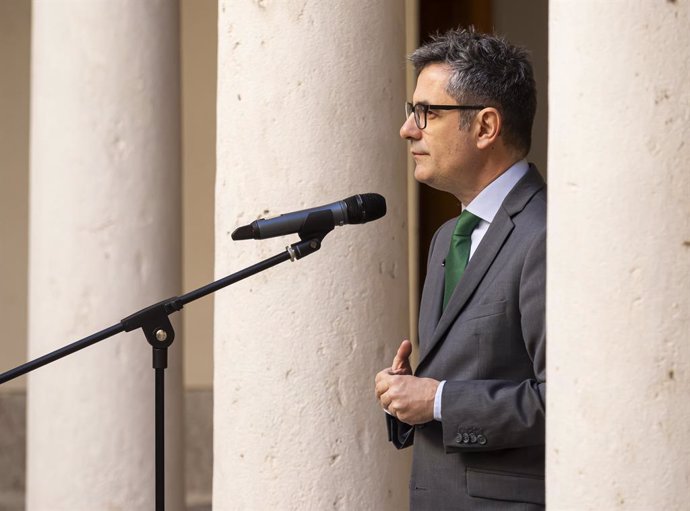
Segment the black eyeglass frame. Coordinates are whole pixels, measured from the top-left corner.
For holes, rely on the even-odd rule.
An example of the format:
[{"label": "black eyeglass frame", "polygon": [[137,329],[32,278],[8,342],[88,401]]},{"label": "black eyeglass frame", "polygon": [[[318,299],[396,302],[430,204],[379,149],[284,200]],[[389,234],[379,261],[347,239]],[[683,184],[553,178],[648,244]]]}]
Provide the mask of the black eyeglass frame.
[{"label": "black eyeglass frame", "polygon": [[[425,129],[427,125],[427,117],[429,110],[480,110],[487,107],[484,105],[433,105],[422,103],[417,103],[413,105],[411,102],[405,102],[405,106],[406,120],[412,114],[414,113],[414,118],[416,126],[421,130]],[[423,126],[420,120],[421,120],[420,113],[423,112]]]}]

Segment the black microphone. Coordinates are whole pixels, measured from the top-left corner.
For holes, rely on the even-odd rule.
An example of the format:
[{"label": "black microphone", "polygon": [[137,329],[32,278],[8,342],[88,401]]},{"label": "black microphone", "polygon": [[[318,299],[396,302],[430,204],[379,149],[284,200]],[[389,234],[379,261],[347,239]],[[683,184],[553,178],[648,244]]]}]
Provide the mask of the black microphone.
[{"label": "black microphone", "polygon": [[381,218],[386,214],[386,203],[384,197],[375,193],[367,193],[352,196],[340,201],[322,206],[285,214],[273,218],[256,220],[250,224],[238,228],[231,234],[232,240],[263,239],[295,233],[311,233],[328,232],[336,226],[341,226],[345,224],[361,224]]}]

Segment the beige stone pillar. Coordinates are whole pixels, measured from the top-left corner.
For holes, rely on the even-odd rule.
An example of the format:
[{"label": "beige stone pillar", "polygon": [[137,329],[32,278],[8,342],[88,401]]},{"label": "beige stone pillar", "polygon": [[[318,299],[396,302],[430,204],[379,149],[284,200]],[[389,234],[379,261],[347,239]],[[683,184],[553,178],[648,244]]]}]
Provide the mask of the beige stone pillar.
[{"label": "beige stone pillar", "polygon": [[[30,210],[29,357],[34,358],[115,323],[142,307],[180,292],[180,232],[178,7],[175,1],[103,0],[77,1],[44,0],[33,4]],[[154,502],[154,405],[151,349],[140,331],[108,339],[33,373],[29,380],[27,509],[32,510],[151,510]],[[180,437],[181,407],[180,338],[170,349],[170,366],[167,370],[167,509],[183,509]]]},{"label": "beige stone pillar", "polygon": [[[0,373],[24,362],[26,358],[27,286],[28,223],[29,107],[29,71],[31,3],[21,0],[0,1],[0,106],[0,313],[4,319],[0,341]],[[19,379],[0,385],[0,392],[24,392],[25,380]]]},{"label": "beige stone pillar", "polygon": [[548,307],[549,349],[548,353],[547,504],[553,510],[651,509],[686,510],[690,499],[690,399],[690,293],[690,142],[690,39],[688,2],[614,2],[551,0],[550,5],[550,69]]},{"label": "beige stone pillar", "polygon": [[257,218],[332,202],[356,193],[378,192],[387,197],[388,215],[368,225],[338,227],[327,236],[320,251],[294,263],[285,263],[217,294],[215,304],[215,359],[214,509],[378,509],[400,509],[406,506],[409,453],[397,453],[387,441],[384,418],[372,394],[375,373],[390,362],[401,339],[408,334],[406,172],[404,144],[397,138],[405,92],[404,57],[404,3],[396,1],[277,2],[226,0],[219,3],[218,174],[216,190],[216,274],[217,278],[279,252],[298,239],[296,235],[260,241],[231,242],[230,231]]}]

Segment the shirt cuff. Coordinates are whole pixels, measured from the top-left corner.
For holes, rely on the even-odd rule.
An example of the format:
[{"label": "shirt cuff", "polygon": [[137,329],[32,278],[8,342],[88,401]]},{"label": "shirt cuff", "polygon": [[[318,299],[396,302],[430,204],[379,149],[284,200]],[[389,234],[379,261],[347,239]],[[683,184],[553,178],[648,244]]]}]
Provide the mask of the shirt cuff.
[{"label": "shirt cuff", "polygon": [[435,395],[433,416],[435,421],[441,421],[442,419],[441,411],[442,395],[443,388],[446,382],[446,379],[440,382]]}]

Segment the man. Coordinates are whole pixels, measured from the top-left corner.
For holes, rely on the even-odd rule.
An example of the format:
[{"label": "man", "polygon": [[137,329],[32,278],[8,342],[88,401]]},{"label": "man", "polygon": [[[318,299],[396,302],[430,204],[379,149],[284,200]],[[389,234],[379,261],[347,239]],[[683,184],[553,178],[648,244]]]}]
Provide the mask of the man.
[{"label": "man", "polygon": [[410,486],[411,510],[529,510],[544,508],[545,362],[545,270],[546,196],[544,183],[536,169],[525,161],[531,142],[531,129],[536,107],[536,94],[531,65],[525,51],[498,37],[458,29],[437,37],[414,52],[410,57],[418,73],[417,87],[399,135],[408,140],[416,165],[414,172],[416,180],[453,194],[464,206],[461,216],[442,225],[432,239],[420,309],[419,332],[419,363],[413,375],[409,358],[413,347],[407,339],[401,343],[392,365],[376,375],[376,394],[387,415],[390,440],[399,448],[415,445]]}]

